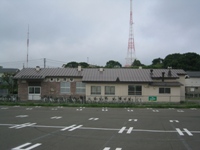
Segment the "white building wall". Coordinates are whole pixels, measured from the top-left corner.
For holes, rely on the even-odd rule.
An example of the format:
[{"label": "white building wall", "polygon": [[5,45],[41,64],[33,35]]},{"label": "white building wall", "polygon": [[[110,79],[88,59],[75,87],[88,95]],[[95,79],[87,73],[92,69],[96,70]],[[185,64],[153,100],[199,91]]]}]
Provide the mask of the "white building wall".
[{"label": "white building wall", "polygon": [[[107,97],[109,101],[112,101],[114,97],[116,100],[120,97],[121,97],[123,101],[126,97],[126,100],[131,99],[131,101],[141,100],[143,102],[148,102],[149,100],[149,96],[156,96],[157,98],[157,102],[180,102],[181,98],[181,96],[180,87],[170,87],[171,89],[171,93],[169,94],[159,94],[159,87],[155,86],[150,86],[147,84],[134,84],[137,85],[141,85],[142,87],[142,95],[128,95],[128,85],[131,85],[131,83],[129,84],[117,84],[91,83],[87,83],[86,86],[86,98],[87,100],[90,96],[91,99],[94,99],[95,96],[97,99],[101,97],[103,98]],[[91,95],[91,86],[101,86],[101,95]],[[105,86],[115,86],[115,95],[105,95]]]}]

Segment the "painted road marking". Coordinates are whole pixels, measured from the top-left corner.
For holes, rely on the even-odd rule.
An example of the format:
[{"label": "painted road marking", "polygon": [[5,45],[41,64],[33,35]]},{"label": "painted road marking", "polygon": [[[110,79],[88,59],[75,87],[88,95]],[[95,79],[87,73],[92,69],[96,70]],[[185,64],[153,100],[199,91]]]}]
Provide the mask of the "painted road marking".
[{"label": "painted road marking", "polygon": [[1,109],[5,110],[9,108],[7,107],[2,107]]},{"label": "painted road marking", "polygon": [[32,110],[34,108],[26,108],[26,110]]},{"label": "painted road marking", "polygon": [[50,110],[55,110],[56,112],[57,108],[53,108]]},{"label": "painted road marking", "polygon": [[179,123],[179,121],[177,120],[169,120],[169,122],[174,122]]},{"label": "painted road marking", "polygon": [[83,126],[84,125],[81,125],[74,127],[67,131],[72,131],[79,128]]},{"label": "painted road marking", "polygon": [[177,112],[185,112],[182,110],[177,110]]},{"label": "painted road marking", "polygon": [[[26,143],[24,144],[19,146],[12,149],[13,150],[30,150],[37,147],[41,145],[41,143],[38,143],[28,147],[27,146],[32,144],[30,143]],[[27,148],[24,148],[25,147]]]},{"label": "painted road marking", "polygon": [[127,132],[127,134],[130,134],[132,132],[133,128],[134,127],[130,127]]},{"label": "painted road marking", "polygon": [[169,108],[169,110],[174,110],[174,108]]},{"label": "painted road marking", "polygon": [[89,118],[89,120],[94,120],[95,121],[99,119],[100,118]]},{"label": "painted road marking", "polygon": [[35,106],[35,108],[41,108],[41,106]]},{"label": "painted road marking", "polygon": [[107,107],[104,108],[103,106],[102,111],[108,111]]},{"label": "painted road marking", "polygon": [[139,120],[137,119],[130,119],[127,121],[132,121],[137,122]]},{"label": "painted road marking", "polygon": [[23,118],[28,117],[28,115],[19,115],[15,117]]},{"label": "painted road marking", "polygon": [[[61,130],[61,131],[65,131],[65,130],[72,131],[79,128],[83,126],[83,125],[76,126],[76,124],[72,125],[68,127],[66,127],[62,129]],[[70,130],[68,130],[68,129],[69,129]]]},{"label": "painted road marking", "polygon": [[61,119],[63,117],[59,116],[53,116],[55,117],[51,117],[51,119]]},{"label": "painted road marking", "polygon": [[198,110],[195,108],[189,108],[192,110]]},{"label": "painted road marking", "polygon": [[153,108],[147,108],[148,110]]},{"label": "painted road marking", "polygon": [[183,132],[178,128],[176,128],[176,130],[179,134],[180,136],[184,136]]},{"label": "painted road marking", "polygon": [[[184,132],[186,132],[189,136],[193,136],[193,135],[190,131],[185,128],[183,128]],[[183,130],[182,132],[179,128],[176,128],[176,130],[179,134],[180,136],[184,136]]]},{"label": "painted road marking", "polygon": [[132,108],[131,110],[127,109],[128,112],[133,112]]},{"label": "painted road marking", "polygon": [[123,132],[126,128],[127,127],[122,127],[118,133],[123,133]]},{"label": "painted road marking", "polygon": [[35,125],[37,123],[25,123],[23,124],[17,125],[9,127],[9,128],[13,128],[18,129],[26,127]]},{"label": "painted road marking", "polygon": [[151,110],[154,112],[159,112],[159,110]]},{"label": "painted road marking", "polygon": [[[86,127],[82,127],[82,125],[76,126],[75,124],[67,127],[65,126],[54,126],[40,125],[36,125],[36,123],[31,123],[33,124],[27,123],[23,124],[20,124],[22,125],[16,124],[0,124],[0,126],[11,126],[8,128],[20,128],[30,126],[28,127],[41,128],[52,128],[61,129],[61,131],[64,131],[68,129],[72,129],[72,131],[78,128],[82,129],[83,130],[91,130],[108,131],[120,131],[117,133],[121,133],[126,130],[127,130],[126,127],[122,127],[121,129],[115,128],[102,128]],[[184,132],[188,134],[189,136],[193,136],[193,134],[191,133],[200,134],[200,131],[189,131],[188,129],[184,128],[182,129],[185,131],[182,131],[178,128],[175,129],[177,130],[156,130],[140,129],[133,129],[133,126],[129,128],[129,132],[131,130],[130,128],[132,128],[132,130],[132,131],[137,132],[142,132],[159,133],[177,133],[177,131],[180,135],[184,135]]]},{"label": "painted road marking", "polygon": [[190,136],[193,136],[193,134],[185,128],[182,129]]},{"label": "painted road marking", "polygon": [[[126,127],[122,127],[118,133],[123,133],[125,131]],[[132,132],[133,128],[134,127],[130,127],[127,132],[127,134],[130,134]]]},{"label": "painted road marking", "polygon": [[[110,147],[106,147],[102,150],[110,150]],[[122,150],[122,148],[117,148],[114,150]]]},{"label": "painted road marking", "polygon": [[15,105],[17,106],[12,106],[17,108],[21,106]]},{"label": "painted road marking", "polygon": [[69,126],[65,128],[61,129],[61,131],[65,131],[65,130],[75,127],[73,126],[77,126],[75,124],[70,126]]}]

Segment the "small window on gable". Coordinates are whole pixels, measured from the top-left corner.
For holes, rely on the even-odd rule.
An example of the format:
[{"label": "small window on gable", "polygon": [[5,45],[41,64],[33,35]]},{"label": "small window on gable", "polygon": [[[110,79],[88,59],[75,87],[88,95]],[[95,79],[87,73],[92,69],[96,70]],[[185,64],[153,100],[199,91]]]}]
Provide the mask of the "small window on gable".
[{"label": "small window on gable", "polygon": [[54,82],[54,78],[50,78],[50,82]]},{"label": "small window on gable", "polygon": [[63,81],[66,82],[67,82],[67,78],[63,78]]},{"label": "small window on gable", "polygon": [[56,81],[59,82],[60,82],[60,78],[56,78]]}]

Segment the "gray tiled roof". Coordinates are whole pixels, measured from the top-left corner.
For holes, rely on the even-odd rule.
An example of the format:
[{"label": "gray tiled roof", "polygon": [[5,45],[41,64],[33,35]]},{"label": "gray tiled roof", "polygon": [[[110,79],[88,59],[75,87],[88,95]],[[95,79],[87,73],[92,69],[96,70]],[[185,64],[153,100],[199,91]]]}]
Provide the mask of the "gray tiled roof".
[{"label": "gray tiled roof", "polygon": [[187,71],[186,73],[189,77],[200,78],[200,71]]},{"label": "gray tiled roof", "polygon": [[0,73],[15,73],[19,71],[19,69],[15,68],[0,68]]},{"label": "gray tiled roof", "polygon": [[[162,72],[165,72],[165,78],[169,78],[168,73],[168,69],[154,69],[152,75],[150,75],[150,69],[132,69],[122,68],[108,69],[104,68],[103,71],[99,71],[99,68],[83,68],[82,71],[78,71],[78,69],[76,68],[41,68],[41,70],[37,72],[35,68],[23,68],[15,77],[15,79],[43,79],[46,77],[82,77],[82,81],[85,82],[136,82],[152,82],[154,77],[155,78],[161,78],[162,76]],[[182,74],[182,75],[186,74],[184,70],[178,69],[172,69],[170,78],[179,78],[178,74]]]},{"label": "gray tiled roof", "polygon": [[179,82],[154,82],[149,85],[154,86],[171,86],[169,87],[175,86],[173,87],[180,86],[184,85]]}]

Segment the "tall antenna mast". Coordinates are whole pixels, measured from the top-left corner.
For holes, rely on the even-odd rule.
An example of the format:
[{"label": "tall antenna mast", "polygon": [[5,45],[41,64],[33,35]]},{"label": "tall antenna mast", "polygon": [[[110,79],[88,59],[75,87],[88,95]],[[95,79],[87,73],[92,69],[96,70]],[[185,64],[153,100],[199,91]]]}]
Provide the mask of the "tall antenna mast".
[{"label": "tall antenna mast", "polygon": [[124,66],[129,67],[132,65],[132,64],[135,58],[135,46],[134,42],[133,29],[133,24],[132,9],[132,0],[130,0],[130,19],[129,28],[129,32],[128,47],[126,61],[126,65]]},{"label": "tall antenna mast", "polygon": [[28,23],[28,27],[27,38],[27,69],[28,67],[28,56],[29,44],[29,25]]}]

